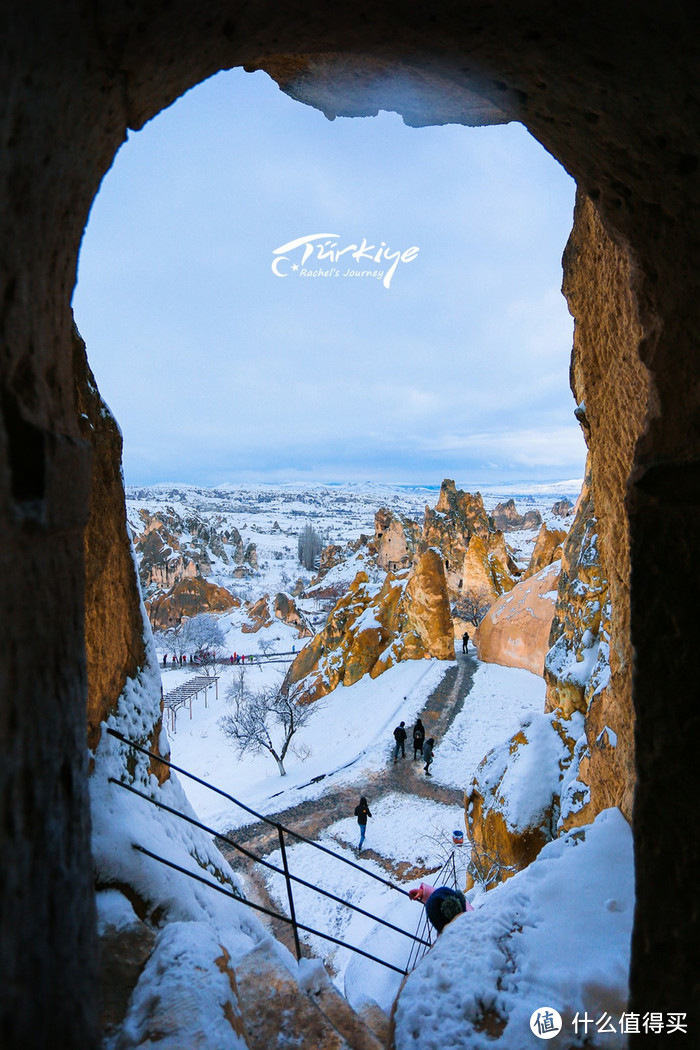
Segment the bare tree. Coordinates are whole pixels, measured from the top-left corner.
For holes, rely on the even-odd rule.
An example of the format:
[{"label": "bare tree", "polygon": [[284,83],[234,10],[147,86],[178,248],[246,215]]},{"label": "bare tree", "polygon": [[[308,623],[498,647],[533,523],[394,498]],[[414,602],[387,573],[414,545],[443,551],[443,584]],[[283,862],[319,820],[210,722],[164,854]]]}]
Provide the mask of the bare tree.
[{"label": "bare tree", "polygon": [[247,689],[242,679],[227,690],[226,699],[233,707],[233,712],[222,717],[219,724],[225,735],[231,740],[238,755],[268,753],[275,759],[281,776],[286,776],[284,761],[295,734],[308,723],[313,712],[313,705],[300,703],[301,691],[299,687],[268,686],[255,691]]},{"label": "bare tree", "polygon": [[489,609],[493,601],[480,594],[466,594],[460,596],[451,608],[452,616],[466,621],[472,623],[475,627],[479,626]]},{"label": "bare tree", "polygon": [[276,638],[274,639],[264,638],[258,640],[257,645],[258,648],[264,656],[269,657],[275,654],[276,643],[280,640]]},{"label": "bare tree", "polygon": [[469,838],[470,853],[467,868],[468,875],[486,891],[501,882],[509,876],[517,872],[517,866],[506,864],[501,857],[499,849],[495,846],[488,850],[475,844],[473,839]]},{"label": "bare tree", "polygon": [[193,654],[204,650],[221,654],[221,648],[225,643],[224,635],[213,614],[203,613],[184,620],[179,627],[171,629],[163,634],[161,640],[167,651],[173,653],[178,660],[186,653]]},{"label": "bare tree", "polygon": [[298,555],[299,561],[307,570],[311,571],[318,567],[319,558],[324,545],[323,538],[314,528],[310,523],[307,523],[298,536]]}]

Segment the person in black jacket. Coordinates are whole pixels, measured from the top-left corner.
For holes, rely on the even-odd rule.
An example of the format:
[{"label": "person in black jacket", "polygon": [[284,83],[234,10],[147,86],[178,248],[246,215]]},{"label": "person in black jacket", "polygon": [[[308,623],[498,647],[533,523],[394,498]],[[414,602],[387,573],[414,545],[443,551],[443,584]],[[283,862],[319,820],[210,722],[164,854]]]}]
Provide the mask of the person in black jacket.
[{"label": "person in black jacket", "polygon": [[425,737],[425,729],[420,718],[417,719],[412,731],[414,752],[413,760],[415,761],[418,755],[422,756]]},{"label": "person in black jacket", "polygon": [[405,743],[407,736],[405,728],[405,721],[401,721],[400,725],[395,728],[393,732],[395,741],[394,758],[394,763],[397,763],[399,751],[400,749],[402,757],[405,757]]},{"label": "person in black jacket", "polygon": [[425,764],[424,769],[427,776],[432,776],[429,770],[429,767],[433,760],[434,738],[430,738],[425,743],[423,751],[423,756],[425,760]]},{"label": "person in black jacket", "polygon": [[366,832],[367,818],[372,816],[365,796],[361,796],[358,804],[355,808],[354,813],[357,819],[360,830],[360,839],[358,847],[358,853],[362,848]]}]

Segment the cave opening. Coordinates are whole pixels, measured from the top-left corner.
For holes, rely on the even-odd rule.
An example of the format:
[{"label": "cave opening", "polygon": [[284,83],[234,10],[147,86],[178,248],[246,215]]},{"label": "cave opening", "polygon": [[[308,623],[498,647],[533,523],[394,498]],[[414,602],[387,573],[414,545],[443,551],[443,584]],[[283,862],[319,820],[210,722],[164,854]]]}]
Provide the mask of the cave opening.
[{"label": "cave opening", "polygon": [[[96,198],[82,244],[73,310],[101,391],[123,428],[125,474],[127,483],[178,482],[207,485],[231,481],[381,481],[438,486],[446,476],[471,485],[582,478],[586,447],[574,415],[568,373],[573,324],[561,292],[561,256],[572,225],[574,181],[521,125],[408,127],[395,112],[329,121],[315,109],[288,98],[265,73],[236,71],[218,75],[188,93],[124,143]],[[277,250],[299,235],[313,238],[281,255]]]},{"label": "cave opening", "polygon": [[[284,85],[306,81],[298,91],[334,111],[333,62],[307,59],[334,49],[340,70],[353,72],[366,51],[380,64],[422,62],[431,80],[435,54],[448,56],[448,97],[484,77],[490,106],[523,121],[572,172],[598,216],[592,231],[609,235],[617,255],[598,240],[626,282],[644,326],[640,343],[618,351],[607,379],[610,400],[597,420],[585,405],[607,510],[622,528],[612,536],[630,555],[614,566],[623,587],[631,577],[631,616],[625,628],[636,649],[634,691],[637,751],[634,825],[638,899],[632,967],[632,999],[638,1010],[691,1003],[696,975],[688,962],[698,933],[692,878],[698,847],[669,771],[692,768],[697,719],[691,644],[682,651],[694,619],[689,588],[696,555],[685,528],[696,512],[697,402],[693,377],[699,301],[694,284],[698,196],[691,178],[698,137],[685,115],[697,96],[686,15],[665,22],[661,40],[656,5],[642,5],[632,23],[622,4],[578,11],[546,3],[529,5],[519,18],[503,17],[503,5],[479,5],[475,18],[446,17],[444,24],[417,5],[408,18],[386,8],[357,17],[356,9],[317,9],[313,20],[286,9],[269,26],[267,9],[246,8],[237,27],[218,9],[212,19],[176,2],[164,18],[153,8],[137,17],[97,4],[90,17],[104,21],[104,33],[86,32],[84,10],[45,8],[36,22],[17,9],[8,21],[7,74],[17,89],[8,99],[3,175],[11,192],[4,199],[3,353],[11,375],[30,369],[18,416],[50,437],[32,452],[41,455],[45,513],[38,528],[17,512],[25,492],[14,485],[6,445],[2,444],[3,530],[7,567],[1,578],[3,608],[10,609],[2,684],[5,701],[2,772],[9,789],[3,791],[4,907],[12,909],[2,942],[2,970],[9,975],[3,999],[3,1030],[12,1045],[41,1046],[58,1032],[75,1048],[96,1046],[93,1004],[95,961],[84,751],[83,530],[88,510],[88,455],[79,444],[71,377],[72,342],[69,303],[80,240],[90,203],[129,125],[136,128],[200,80],[238,61],[272,69]],[[643,359],[653,379],[653,406],[618,477],[605,472],[616,460],[615,426],[629,415],[627,364]],[[587,323],[592,334],[604,343],[610,319],[594,287]],[[54,799],[50,788],[66,757],[77,771],[69,798]],[[45,626],[42,663],[33,659],[36,618]],[[42,920],[47,912],[57,917],[50,929]],[[667,477],[679,483],[669,494]]]}]

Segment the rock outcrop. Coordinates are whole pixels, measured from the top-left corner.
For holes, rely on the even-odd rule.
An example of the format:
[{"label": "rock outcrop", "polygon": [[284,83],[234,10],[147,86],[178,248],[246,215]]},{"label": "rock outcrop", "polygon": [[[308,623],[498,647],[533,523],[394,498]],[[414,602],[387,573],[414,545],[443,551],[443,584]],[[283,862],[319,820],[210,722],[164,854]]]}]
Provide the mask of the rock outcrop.
[{"label": "rock outcrop", "polygon": [[[530,3],[508,18],[499,4],[461,4],[433,19],[429,5],[415,5],[409,18],[394,5],[284,5],[270,19],[268,5],[248,5],[233,24],[222,7],[198,18],[184,2],[119,9],[98,0],[92,5],[56,4],[6,5],[2,169],[2,289],[3,373],[0,478],[4,564],[0,605],[7,617],[1,682],[8,732],[1,734],[3,879],[3,1035],[12,1046],[44,1046],[53,1040],[80,1050],[96,1045],[89,833],[83,768],[85,701],[83,532],[88,510],[88,444],[74,410],[70,302],[83,230],[95,193],[129,130],[141,127],[182,93],[222,68],[266,68],[288,93],[334,117],[397,109],[411,125],[521,121],[581,186],[575,236],[568,253],[569,297],[576,319],[576,385],[590,430],[594,496],[611,596],[611,695],[622,723],[617,746],[627,772],[629,814],[635,769],[639,776],[634,811],[637,905],[631,972],[632,1010],[673,1009],[692,1000],[694,973],[686,961],[698,936],[692,923],[696,837],[669,770],[693,768],[697,711],[693,641],[696,544],[687,526],[698,510],[697,350],[698,130],[692,116],[699,97],[692,5],[639,5],[639,17],[629,18],[629,4],[610,2],[603,17],[589,5]],[[634,642],[637,756],[632,750],[633,712],[629,705]],[[40,624],[43,666],[28,677]],[[663,910],[657,907],[659,884],[666,887]]]},{"label": "rock outcrop", "polygon": [[440,659],[454,659],[453,630],[442,562],[435,550],[428,550],[417,558],[412,569],[400,574],[387,573],[383,584],[371,583],[366,573],[359,573],[346,593],[334,607],[324,629],[303,649],[290,668],[285,682],[290,685],[302,682],[305,700],[312,701],[325,695],[341,684],[350,686],[368,673],[374,678],[400,660],[433,657]]},{"label": "rock outcrop", "polygon": [[538,534],[528,567],[524,575],[525,579],[539,572],[544,567],[561,558],[561,546],[567,535],[566,531],[557,529],[551,529],[544,523]]},{"label": "rock outcrop", "polygon": [[565,518],[570,517],[574,512],[574,504],[567,498],[555,502],[552,506],[551,513],[555,516]]},{"label": "rock outcrop", "polygon": [[[632,290],[633,275],[628,252],[607,234],[595,205],[579,190],[574,215],[574,225],[563,256],[564,276],[562,289],[575,320],[571,380],[578,415],[589,447],[590,489],[595,506],[599,552],[609,586],[610,610],[609,636],[610,680],[607,687],[596,694],[588,722],[590,808],[592,816],[608,805],[618,805],[630,820],[636,776],[634,747],[635,718],[632,700],[633,653],[630,638],[630,539],[625,494],[638,442],[645,428],[650,394],[649,375],[639,356],[640,342],[649,335],[642,330],[637,299]],[[612,750],[601,750],[595,742],[606,724],[617,733],[617,747]],[[659,534],[668,527],[666,522],[654,528]],[[640,589],[639,602],[647,603],[647,595]]]},{"label": "rock outcrop", "polygon": [[586,478],[573,526],[563,546],[558,600],[550,638],[550,649],[545,661],[545,678],[547,682],[546,709],[567,718],[576,710],[584,715],[585,736],[580,740],[577,755],[577,795],[571,797],[564,828],[588,822],[609,805],[623,806],[630,790],[625,767],[618,757],[618,737],[625,729],[620,725],[618,705],[611,677],[611,655],[612,609],[607,578],[601,560],[598,519],[595,514],[590,478]]},{"label": "rock outcrop", "polygon": [[421,527],[417,522],[403,516],[398,516],[388,509],[382,508],[375,514],[375,532],[373,540],[369,543],[369,548],[375,556],[377,564],[385,571],[397,572],[409,567],[413,562],[421,540]]},{"label": "rock outcrop", "polygon": [[491,600],[512,587],[519,570],[508,554],[503,533],[492,526],[479,493],[473,494],[457,490],[453,480],[443,480],[439,497],[435,510],[426,506],[422,537],[422,545],[437,549],[442,556],[449,595],[452,600],[468,602],[476,598]]},{"label": "rock outcrop", "polygon": [[242,629],[243,633],[250,634],[256,633],[262,629],[268,627],[272,624],[274,614],[270,607],[270,597],[266,594],[247,608],[247,622],[243,624]]},{"label": "rock outcrop", "polygon": [[275,617],[279,619],[283,622],[297,629],[299,633],[299,637],[310,637],[313,633],[306,620],[297,607],[292,597],[283,592],[279,592],[275,597],[273,605]]},{"label": "rock outcrop", "polygon": [[330,1050],[382,1050],[383,1045],[331,983],[320,960],[315,965],[306,960],[307,975],[303,987],[287,965],[283,964],[271,944],[264,942],[246,956],[235,969],[236,986],[240,996],[246,1050],[269,1050],[273,1047],[300,1046]]},{"label": "rock outcrop", "polygon": [[561,568],[561,563],[557,562],[547,566],[535,575],[516,584],[507,594],[503,595],[492,604],[473,637],[479,657],[482,661],[523,668],[539,675],[543,675],[545,659],[550,647],[549,639],[557,596],[557,589]]},{"label": "rock outcrop", "polygon": [[[137,675],[147,660],[144,620],[133,556],[127,530],[121,464],[122,440],[119,427],[102,399],[87,361],[85,344],[74,328],[74,364],[76,409],[83,438],[92,448],[92,471],[89,520],[84,535],[85,559],[85,639],[88,679],[87,718],[89,748],[94,748],[100,737],[101,725],[115,709],[128,679]],[[144,743],[156,750],[161,728],[159,723]]]},{"label": "rock outcrop", "polygon": [[138,524],[131,515],[141,585],[145,595],[151,596],[155,590],[169,589],[186,578],[205,577],[211,573],[213,561],[219,558],[225,565],[234,564],[238,567],[233,573],[240,578],[258,566],[256,545],[252,543],[245,544],[237,528],[225,525],[221,519],[210,522],[192,513],[183,517],[170,507],[153,515],[143,507],[138,510]]},{"label": "rock outcrop", "polygon": [[562,778],[572,761],[576,737],[580,731],[581,716],[573,724],[544,713],[531,719],[508,741],[491,750],[482,761],[465,796],[465,822],[472,850],[466,888],[471,888],[477,880],[487,889],[508,878],[532,862],[545,844],[558,834]]},{"label": "rock outcrop", "polygon": [[514,499],[511,498],[504,503],[497,504],[490,513],[496,528],[502,531],[515,531],[530,530],[541,527],[542,519],[539,511],[527,511],[524,515],[518,512]]},{"label": "rock outcrop", "polygon": [[241,601],[224,588],[210,583],[199,577],[183,579],[164,594],[156,594],[145,602],[150,622],[154,629],[164,630],[178,626],[184,618],[190,618],[202,613],[218,613],[240,606]]}]

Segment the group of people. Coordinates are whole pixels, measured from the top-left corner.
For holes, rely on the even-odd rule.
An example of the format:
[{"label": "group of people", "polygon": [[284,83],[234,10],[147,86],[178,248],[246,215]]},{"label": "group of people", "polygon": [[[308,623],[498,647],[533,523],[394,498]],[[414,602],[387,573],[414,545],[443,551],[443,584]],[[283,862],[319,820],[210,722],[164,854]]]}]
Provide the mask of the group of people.
[{"label": "group of people", "polygon": [[[413,762],[420,756],[424,759],[425,763],[424,769],[427,776],[432,776],[429,769],[434,757],[434,738],[425,739],[425,729],[420,718],[417,719],[412,731],[413,747],[414,751]],[[394,729],[393,734],[395,742],[394,753],[394,763],[397,763],[400,752],[402,758],[405,758],[405,745],[408,734],[405,725],[405,721],[401,721],[399,725]]]},{"label": "group of people", "polygon": [[[173,654],[170,658],[171,666],[182,666],[188,663],[195,664],[211,662],[215,662],[216,658],[216,653],[204,652],[189,657],[189,662],[187,655],[183,653],[179,655]],[[245,664],[246,660],[251,661],[251,656],[247,657],[243,654],[234,653],[227,659],[231,665]],[[168,666],[168,653],[163,655],[162,665],[164,668]]]},{"label": "group of people", "polygon": [[[187,664],[188,660],[187,655],[183,653],[179,655],[173,654],[171,657],[171,662],[173,666],[181,665]],[[163,667],[168,667],[168,654],[166,653],[163,657],[162,663]],[[190,662],[192,662],[192,658],[190,658]]]}]

